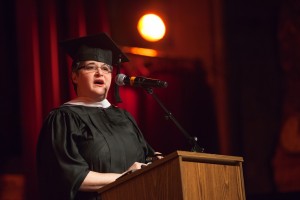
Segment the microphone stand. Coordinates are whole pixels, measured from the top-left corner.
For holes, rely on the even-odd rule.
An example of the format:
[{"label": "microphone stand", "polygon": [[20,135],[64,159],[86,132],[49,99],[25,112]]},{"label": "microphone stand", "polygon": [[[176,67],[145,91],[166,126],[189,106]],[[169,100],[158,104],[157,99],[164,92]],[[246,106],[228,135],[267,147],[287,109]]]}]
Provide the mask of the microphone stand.
[{"label": "microphone stand", "polygon": [[204,148],[200,147],[197,142],[198,140],[198,138],[197,137],[193,137],[188,134],[179,123],[172,114],[173,113],[169,112],[153,91],[153,89],[149,87],[143,87],[147,92],[147,93],[151,95],[161,107],[165,112],[167,115],[167,119],[171,119],[172,121],[181,132],[187,139],[191,146],[191,151],[194,152],[204,152]]},{"label": "microphone stand", "polygon": [[[114,86],[114,96],[116,103],[122,103],[122,100],[120,96],[119,89],[119,87],[116,83]],[[118,60],[117,67],[117,71],[116,73],[117,75],[120,74],[121,62],[121,55],[120,53]]]}]

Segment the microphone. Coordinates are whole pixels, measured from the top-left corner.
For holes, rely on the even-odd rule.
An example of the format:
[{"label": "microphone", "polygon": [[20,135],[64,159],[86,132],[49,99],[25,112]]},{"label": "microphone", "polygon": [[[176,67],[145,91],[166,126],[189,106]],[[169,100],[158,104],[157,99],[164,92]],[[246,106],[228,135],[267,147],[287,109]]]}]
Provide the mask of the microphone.
[{"label": "microphone", "polygon": [[117,74],[115,78],[115,83],[120,86],[127,85],[133,86],[136,87],[142,87],[146,88],[148,87],[161,88],[165,88],[169,85],[168,84],[167,82],[155,79],[148,78],[142,77],[134,77],[136,76],[129,77],[123,74]]}]

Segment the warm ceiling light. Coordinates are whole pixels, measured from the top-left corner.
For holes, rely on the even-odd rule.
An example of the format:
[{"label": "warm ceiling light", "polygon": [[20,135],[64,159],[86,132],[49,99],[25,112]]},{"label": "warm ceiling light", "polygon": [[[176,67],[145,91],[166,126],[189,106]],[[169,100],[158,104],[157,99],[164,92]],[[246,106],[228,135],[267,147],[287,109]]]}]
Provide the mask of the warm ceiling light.
[{"label": "warm ceiling light", "polygon": [[141,36],[146,40],[151,42],[155,42],[162,39],[164,37],[166,30],[165,24],[164,23],[162,19],[158,16],[154,14],[147,14],[143,16],[142,16],[138,22],[137,28]]},{"label": "warm ceiling light", "polygon": [[136,48],[132,48],[132,53],[134,54],[148,56],[153,57],[157,56],[157,51],[152,49],[142,48],[138,48],[134,47]]},{"label": "warm ceiling light", "polygon": [[158,56],[158,52],[156,50],[152,49],[145,48],[133,47],[123,47],[122,49],[123,51],[137,55],[147,56],[151,57],[155,57]]}]

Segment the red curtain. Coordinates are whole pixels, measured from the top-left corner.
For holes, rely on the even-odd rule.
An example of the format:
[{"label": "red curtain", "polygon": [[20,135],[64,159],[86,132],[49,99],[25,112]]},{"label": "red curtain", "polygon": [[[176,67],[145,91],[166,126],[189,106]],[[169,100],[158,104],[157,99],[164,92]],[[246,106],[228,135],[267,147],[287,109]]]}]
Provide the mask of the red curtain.
[{"label": "red curtain", "polygon": [[[60,52],[58,44],[60,40],[89,34],[93,34],[102,31],[109,32],[109,27],[107,21],[105,0],[84,2],[84,0],[54,1],[22,0],[16,0],[16,13],[18,60],[19,71],[20,89],[22,140],[23,146],[22,151],[24,166],[26,199],[37,199],[37,189],[35,169],[35,155],[37,139],[42,123],[43,119],[51,109],[58,106],[65,101],[74,96],[73,88],[69,80],[69,70],[70,62],[66,57],[60,58]],[[58,62],[61,58],[62,62]]]}]

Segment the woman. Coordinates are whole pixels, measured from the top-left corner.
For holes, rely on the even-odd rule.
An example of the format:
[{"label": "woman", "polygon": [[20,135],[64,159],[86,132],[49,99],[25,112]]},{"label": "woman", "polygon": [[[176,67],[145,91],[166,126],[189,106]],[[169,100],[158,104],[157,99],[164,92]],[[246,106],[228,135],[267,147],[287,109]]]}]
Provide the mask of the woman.
[{"label": "woman", "polygon": [[78,97],[51,111],[44,123],[40,133],[37,149],[37,162],[40,191],[42,199],[100,199],[96,191],[103,186],[114,181],[123,174],[130,170],[140,169],[145,163],[146,156],[155,156],[153,149],[147,144],[134,119],[128,112],[110,104],[107,98],[108,91],[111,85],[112,75],[112,65],[122,62],[129,61],[126,57],[108,36],[104,33],[99,35],[79,38],[66,41],[62,44],[73,60],[72,69],[72,80],[77,96]]}]

